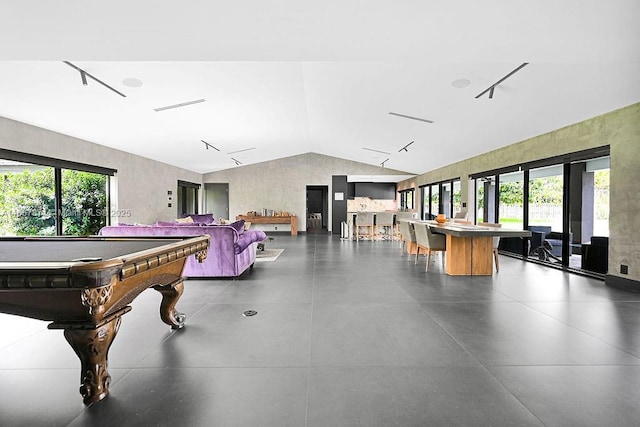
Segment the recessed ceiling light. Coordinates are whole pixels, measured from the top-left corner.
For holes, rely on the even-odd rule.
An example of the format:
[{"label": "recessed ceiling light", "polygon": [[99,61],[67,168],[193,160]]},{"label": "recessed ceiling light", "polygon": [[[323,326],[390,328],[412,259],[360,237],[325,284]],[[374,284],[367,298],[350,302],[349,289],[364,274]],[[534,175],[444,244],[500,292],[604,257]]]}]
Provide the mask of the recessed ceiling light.
[{"label": "recessed ceiling light", "polygon": [[452,86],[458,88],[464,88],[470,85],[470,80],[466,79],[457,79],[452,82]]},{"label": "recessed ceiling light", "polygon": [[125,78],[122,82],[124,86],[135,88],[143,86],[143,82],[141,80],[134,78]]}]

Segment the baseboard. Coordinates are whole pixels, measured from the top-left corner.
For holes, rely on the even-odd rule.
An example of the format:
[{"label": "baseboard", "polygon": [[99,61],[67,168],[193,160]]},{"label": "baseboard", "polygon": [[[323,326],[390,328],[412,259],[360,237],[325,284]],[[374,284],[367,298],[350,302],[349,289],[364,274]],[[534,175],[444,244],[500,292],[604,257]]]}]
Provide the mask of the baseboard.
[{"label": "baseboard", "polygon": [[640,281],[638,281],[621,277],[612,275],[606,275],[605,281],[605,285],[628,291],[635,292],[640,292]]}]

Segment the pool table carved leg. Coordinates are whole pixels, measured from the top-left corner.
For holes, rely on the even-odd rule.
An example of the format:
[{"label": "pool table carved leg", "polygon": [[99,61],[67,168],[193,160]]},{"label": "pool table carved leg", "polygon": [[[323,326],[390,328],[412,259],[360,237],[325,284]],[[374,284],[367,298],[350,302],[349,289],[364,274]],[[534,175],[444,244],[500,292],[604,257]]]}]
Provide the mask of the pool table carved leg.
[{"label": "pool table carved leg", "polygon": [[109,386],[111,377],[108,373],[108,351],[116,335],[122,319],[118,317],[94,329],[65,329],[63,334],[81,361],[81,381],[80,392],[84,399],[84,403],[88,405],[100,400],[107,396],[109,392]]},{"label": "pool table carved leg", "polygon": [[179,329],[183,328],[186,319],[186,315],[176,310],[175,307],[184,290],[184,285],[182,279],[169,285],[160,285],[154,286],[154,289],[162,294],[162,301],[160,307],[160,316],[163,322],[169,325],[173,329]]}]

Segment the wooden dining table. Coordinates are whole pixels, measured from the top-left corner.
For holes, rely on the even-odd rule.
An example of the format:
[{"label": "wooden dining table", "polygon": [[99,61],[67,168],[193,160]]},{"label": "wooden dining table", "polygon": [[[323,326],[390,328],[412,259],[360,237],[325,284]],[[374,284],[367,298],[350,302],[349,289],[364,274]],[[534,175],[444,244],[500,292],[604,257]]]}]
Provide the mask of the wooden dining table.
[{"label": "wooden dining table", "polygon": [[532,232],[525,230],[517,230],[452,222],[439,223],[435,221],[409,221],[426,223],[433,233],[446,235],[446,272],[450,275],[463,275],[467,276],[478,275],[489,276],[493,274],[493,237],[530,237]]}]

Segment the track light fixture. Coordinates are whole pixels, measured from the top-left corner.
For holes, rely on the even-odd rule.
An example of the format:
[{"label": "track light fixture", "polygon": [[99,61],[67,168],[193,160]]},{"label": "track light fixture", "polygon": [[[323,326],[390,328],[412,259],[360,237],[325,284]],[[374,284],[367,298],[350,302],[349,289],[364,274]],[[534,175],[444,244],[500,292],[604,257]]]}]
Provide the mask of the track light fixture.
[{"label": "track light fixture", "polygon": [[87,77],[91,78],[91,79],[107,88],[121,96],[126,98],[126,95],[117,90],[95,77],[84,70],[80,68],[68,61],[64,61],[62,62],[75,69],[80,73],[82,84],[86,87],[88,84]]},{"label": "track light fixture", "polygon": [[391,159],[389,158],[388,158],[381,163],[381,167],[385,168],[383,167],[385,167],[385,163]]},{"label": "track light fixture", "polygon": [[236,165],[240,165],[243,163],[238,160],[232,157],[232,158],[230,159],[234,161]]},{"label": "track light fixture", "polygon": [[502,78],[479,94],[475,97],[477,99],[484,95],[485,93],[489,92],[489,99],[493,99],[494,90],[498,85],[517,72],[529,64],[527,63],[523,63],[515,69]]},{"label": "track light fixture", "polygon": [[221,151],[219,149],[214,146],[203,140],[200,141],[203,142],[205,144],[205,148],[208,150],[210,148],[212,148],[217,151]]},{"label": "track light fixture", "polygon": [[416,141],[412,141],[406,145],[399,150],[398,151],[398,152],[402,152],[403,151],[408,152],[408,149],[406,149]]}]

